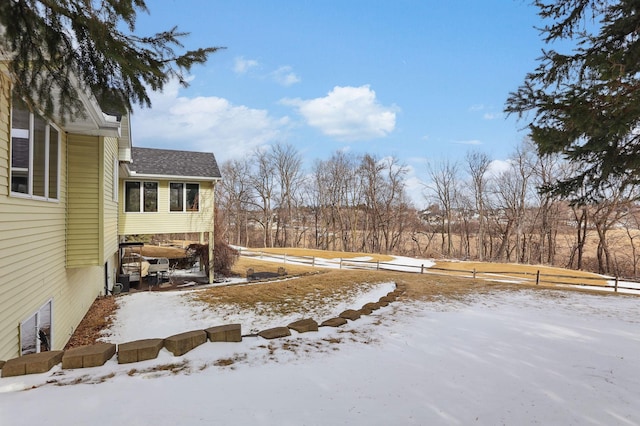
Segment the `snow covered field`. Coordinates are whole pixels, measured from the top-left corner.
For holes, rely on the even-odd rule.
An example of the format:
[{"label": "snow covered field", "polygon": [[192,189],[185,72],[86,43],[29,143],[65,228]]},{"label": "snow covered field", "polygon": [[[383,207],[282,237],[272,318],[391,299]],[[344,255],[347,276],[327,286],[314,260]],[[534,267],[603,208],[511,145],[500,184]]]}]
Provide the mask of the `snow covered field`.
[{"label": "snow covered field", "polygon": [[[162,349],[159,359],[120,366],[114,357],[104,367],[61,371],[59,367],[46,374],[0,379],[0,425],[117,425],[212,425],[386,425],[483,424],[640,425],[640,301],[637,297],[596,295],[568,292],[522,290],[470,296],[460,301],[397,302],[338,329],[322,328],[318,333],[295,334],[288,338],[270,341],[246,336],[241,343],[207,343],[179,358]],[[250,312],[209,312],[187,300],[186,293],[143,293],[128,295],[108,338],[115,340],[167,336],[176,332],[219,324],[218,317],[240,322],[262,327],[287,324],[271,317],[259,317]],[[390,285],[383,285],[348,302],[374,301]],[[327,309],[344,309],[341,304]]]}]

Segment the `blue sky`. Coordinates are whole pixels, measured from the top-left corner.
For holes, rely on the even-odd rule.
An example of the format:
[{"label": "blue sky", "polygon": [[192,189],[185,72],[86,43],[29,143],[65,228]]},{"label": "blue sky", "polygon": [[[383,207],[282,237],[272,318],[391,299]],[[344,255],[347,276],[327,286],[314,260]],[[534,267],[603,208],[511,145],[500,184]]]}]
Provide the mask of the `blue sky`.
[{"label": "blue sky", "polygon": [[327,159],[337,150],[374,154],[381,158],[394,155],[409,167],[411,189],[416,195],[427,176],[427,162],[462,160],[468,150],[482,151],[498,162],[506,159],[525,136],[522,123],[502,113],[506,98],[535,66],[543,45],[535,26],[542,25],[528,0],[363,1],[359,0],[293,1],[146,0],[151,14],[138,17],[137,33],[146,34],[174,26],[191,34],[185,41],[186,47],[223,46],[227,48],[212,55],[206,65],[192,68],[191,85],[187,90],[170,83],[161,94],[152,95],[152,110],[135,110],[132,119],[133,145],[214,152],[219,162],[245,157],[257,148],[278,142],[296,146],[309,168],[315,159]]}]

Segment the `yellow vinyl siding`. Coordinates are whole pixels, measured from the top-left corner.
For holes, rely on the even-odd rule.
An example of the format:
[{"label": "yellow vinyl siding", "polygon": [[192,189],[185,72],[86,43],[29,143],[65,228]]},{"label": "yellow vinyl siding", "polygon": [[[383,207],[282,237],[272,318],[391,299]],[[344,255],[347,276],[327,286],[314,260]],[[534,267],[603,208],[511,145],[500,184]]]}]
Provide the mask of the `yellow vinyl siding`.
[{"label": "yellow vinyl siding", "polygon": [[68,189],[67,210],[67,267],[98,266],[103,264],[100,254],[100,200],[101,196],[100,185],[100,137],[92,136],[69,135],[67,151],[68,155],[67,161],[69,171],[67,185]]},{"label": "yellow vinyl siding", "polygon": [[[102,267],[65,269],[65,218],[67,194],[65,184],[60,185],[59,203],[8,196],[8,180],[0,180],[0,360],[6,360],[19,355],[20,349],[19,331],[20,323],[28,318],[49,300],[53,300],[52,325],[53,349],[62,349],[92,303],[104,287],[104,272]],[[3,113],[0,117],[0,152],[9,152],[9,144],[6,117]],[[66,151],[66,139],[63,132],[62,143],[63,162],[61,162],[60,179],[64,183],[66,179],[66,163],[63,156]],[[8,160],[0,160],[0,176],[8,176]],[[3,91],[0,95],[0,111],[5,111],[8,98]]]},{"label": "yellow vinyl siding", "polygon": [[[209,232],[213,227],[213,210],[214,184],[210,182],[190,182],[200,184],[199,212],[169,212],[169,181],[158,181],[158,211],[153,213],[135,212],[124,212],[124,199],[125,195],[124,184],[125,180],[121,180],[119,195],[120,200],[119,215],[119,235],[176,233],[191,232]],[[157,181],[152,179],[148,179],[144,181]],[[180,182],[177,179],[170,182]]]},{"label": "yellow vinyl siding", "polygon": [[[52,202],[10,195],[9,177],[10,129],[10,83],[0,66],[0,361],[18,356],[20,352],[19,324],[29,318],[48,301],[52,300],[52,349],[62,349],[96,297],[103,292],[105,278],[104,261],[110,260],[112,270],[116,262],[117,240],[117,208],[112,199],[112,187],[107,188],[109,180],[113,180],[113,165],[102,167],[101,158],[105,164],[117,154],[117,140],[112,138],[102,144],[101,138],[68,135],[61,126],[60,188],[57,202]],[[67,237],[72,240],[71,248],[77,264],[75,268],[66,268]],[[103,233],[99,207],[101,203],[107,229]],[[75,246],[76,241],[93,244],[93,250]],[[95,262],[96,266],[79,266]],[[108,170],[99,181],[103,169]],[[85,252],[90,254],[88,259],[84,258]],[[114,271],[108,271],[111,277]],[[99,153],[104,147],[104,154]]]},{"label": "yellow vinyl siding", "polygon": [[[8,77],[4,74],[2,65],[0,65],[0,141],[9,141],[10,127],[10,85]],[[4,196],[8,195],[9,187],[9,143],[0,143],[0,196]]]},{"label": "yellow vinyl siding", "polygon": [[110,256],[118,251],[118,202],[113,200],[114,185],[118,185],[118,181],[117,176],[114,176],[114,162],[118,157],[118,140],[115,138],[104,138],[103,161],[103,173],[101,173],[103,181],[101,185],[103,191],[101,212],[102,220],[102,243],[103,252],[102,259],[102,263],[105,263]]}]

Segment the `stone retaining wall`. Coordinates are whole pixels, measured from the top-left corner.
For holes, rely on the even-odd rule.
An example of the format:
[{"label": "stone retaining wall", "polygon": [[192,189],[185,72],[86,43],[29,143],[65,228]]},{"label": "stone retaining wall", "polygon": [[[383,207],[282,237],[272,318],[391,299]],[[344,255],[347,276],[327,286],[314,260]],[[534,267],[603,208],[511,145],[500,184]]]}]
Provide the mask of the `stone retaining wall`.
[{"label": "stone retaining wall", "polygon": [[[6,361],[0,361],[1,377],[7,377],[47,372],[54,366],[62,362],[62,369],[69,369],[95,367],[103,365],[117,353],[118,364],[132,363],[156,358],[163,347],[170,351],[174,356],[180,356],[208,341],[213,342],[238,342],[242,341],[241,324],[229,324],[213,327],[203,330],[196,330],[178,334],[162,339],[145,339],[120,344],[102,343],[74,348],[64,351],[52,351],[26,355]],[[376,302],[367,303],[359,310],[350,309],[343,312],[337,317],[328,319],[322,322],[320,326],[338,327],[345,324],[349,321],[355,321],[363,315],[368,315],[382,306],[386,306],[395,300],[406,291],[406,286],[398,283],[395,290],[382,297]],[[276,327],[258,332],[258,336],[267,339],[273,339],[290,336],[292,330],[299,333],[317,331],[319,326],[313,318],[306,318],[281,327]]]}]

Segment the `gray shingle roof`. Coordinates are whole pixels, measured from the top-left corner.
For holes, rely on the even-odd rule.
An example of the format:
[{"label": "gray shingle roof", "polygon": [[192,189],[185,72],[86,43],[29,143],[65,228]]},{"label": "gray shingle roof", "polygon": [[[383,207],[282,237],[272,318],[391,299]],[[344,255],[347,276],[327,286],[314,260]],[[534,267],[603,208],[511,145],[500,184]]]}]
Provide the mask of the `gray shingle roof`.
[{"label": "gray shingle roof", "polygon": [[222,178],[216,161],[215,156],[211,153],[171,150],[164,149],[144,148],[132,147],[132,162],[129,166],[129,169],[137,174],[152,175],[182,176],[212,178]]}]

